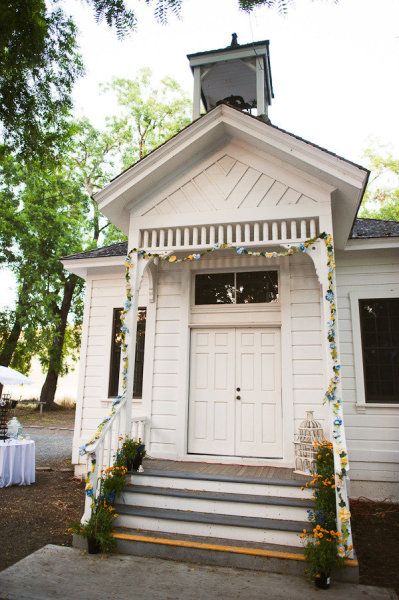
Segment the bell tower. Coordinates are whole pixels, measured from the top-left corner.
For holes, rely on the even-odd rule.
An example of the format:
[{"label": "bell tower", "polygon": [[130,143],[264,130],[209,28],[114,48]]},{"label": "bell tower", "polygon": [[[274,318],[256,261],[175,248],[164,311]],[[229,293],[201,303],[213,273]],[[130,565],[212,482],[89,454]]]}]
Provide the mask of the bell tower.
[{"label": "bell tower", "polygon": [[230,45],[225,48],[191,54],[187,56],[193,73],[194,81],[193,106],[193,120],[200,118],[201,102],[207,112],[219,104],[224,103],[268,120],[268,109],[274,96],[273,91],[268,40],[260,41],[242,45],[238,43],[237,34],[233,33]]}]

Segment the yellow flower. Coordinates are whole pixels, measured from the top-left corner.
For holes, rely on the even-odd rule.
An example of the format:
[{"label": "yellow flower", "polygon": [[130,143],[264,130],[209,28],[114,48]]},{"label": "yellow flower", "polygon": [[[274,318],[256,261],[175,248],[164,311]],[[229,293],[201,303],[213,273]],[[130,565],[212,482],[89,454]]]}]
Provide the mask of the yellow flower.
[{"label": "yellow flower", "polygon": [[177,259],[176,255],[173,255],[169,257],[169,262],[173,262],[172,263],[176,261]]},{"label": "yellow flower", "polygon": [[339,516],[342,522],[343,521],[347,521],[349,520],[351,515],[349,510],[346,508],[341,508],[339,511]]}]

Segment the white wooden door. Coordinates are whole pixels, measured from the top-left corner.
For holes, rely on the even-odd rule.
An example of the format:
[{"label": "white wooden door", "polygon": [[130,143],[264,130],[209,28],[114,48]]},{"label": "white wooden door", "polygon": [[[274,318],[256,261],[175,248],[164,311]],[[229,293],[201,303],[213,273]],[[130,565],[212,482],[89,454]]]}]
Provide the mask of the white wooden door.
[{"label": "white wooden door", "polygon": [[236,455],[240,456],[263,457],[282,457],[282,425],[280,345],[280,330],[267,328],[261,329],[250,328],[236,330]]},{"label": "white wooden door", "polygon": [[281,368],[280,363],[280,331],[276,328],[257,329],[253,328],[230,328],[226,329],[193,329],[191,339],[188,453],[216,455],[262,457],[282,457],[282,450]]},{"label": "white wooden door", "polygon": [[190,387],[188,451],[192,453],[224,455],[234,455],[235,438],[234,433],[235,407],[232,401],[232,387],[235,375],[235,329],[200,329],[191,332]]}]

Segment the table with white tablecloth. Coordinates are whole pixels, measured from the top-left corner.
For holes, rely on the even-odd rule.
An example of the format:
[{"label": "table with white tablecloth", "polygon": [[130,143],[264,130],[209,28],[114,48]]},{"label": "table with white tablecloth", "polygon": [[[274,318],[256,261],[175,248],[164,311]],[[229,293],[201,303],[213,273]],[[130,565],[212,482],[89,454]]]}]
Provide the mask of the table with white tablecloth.
[{"label": "table with white tablecloth", "polygon": [[8,439],[4,441],[0,440],[0,488],[15,485],[28,485],[35,482],[35,442],[31,440]]}]

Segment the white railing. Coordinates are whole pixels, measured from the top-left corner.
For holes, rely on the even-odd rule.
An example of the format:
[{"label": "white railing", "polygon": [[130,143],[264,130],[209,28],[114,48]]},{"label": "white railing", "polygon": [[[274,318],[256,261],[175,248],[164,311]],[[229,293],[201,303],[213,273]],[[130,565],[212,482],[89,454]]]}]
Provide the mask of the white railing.
[{"label": "white railing", "polygon": [[202,248],[212,247],[213,245],[226,243],[234,245],[256,246],[257,244],[288,243],[296,243],[314,237],[319,233],[318,218],[314,218],[248,222],[246,223],[230,223],[213,225],[183,226],[164,228],[145,229],[140,231],[140,247],[154,250]]},{"label": "white railing", "polygon": [[[84,522],[90,518],[92,507],[92,500],[96,498],[99,490],[98,485],[99,479],[103,470],[113,465],[116,453],[120,447],[128,427],[128,421],[127,408],[132,406],[126,402],[126,399],[122,399],[120,403],[116,408],[114,413],[101,431],[100,437],[86,449],[88,468],[88,482],[91,487],[91,496],[86,495],[84,514],[82,520]],[[131,437],[134,439],[141,439],[145,445],[146,440],[146,431],[147,417],[137,416],[131,418]]]}]

